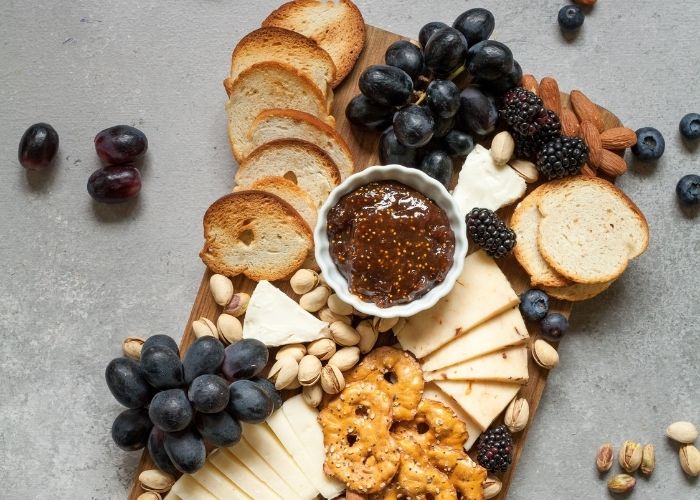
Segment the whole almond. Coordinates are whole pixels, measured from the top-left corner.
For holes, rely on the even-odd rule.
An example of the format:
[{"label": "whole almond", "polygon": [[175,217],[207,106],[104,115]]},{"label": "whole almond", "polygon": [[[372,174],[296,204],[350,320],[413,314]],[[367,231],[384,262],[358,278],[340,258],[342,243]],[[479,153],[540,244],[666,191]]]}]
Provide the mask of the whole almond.
[{"label": "whole almond", "polygon": [[336,350],[336,342],[332,339],[323,338],[312,342],[307,345],[307,350],[308,354],[315,356],[322,361],[326,361],[335,354]]},{"label": "whole almond", "polygon": [[570,100],[574,111],[581,122],[588,121],[592,122],[595,125],[599,132],[603,132],[606,129],[599,109],[583,92],[576,90],[572,90],[570,94]]},{"label": "whole almond", "polygon": [[378,333],[370,320],[362,320],[357,326],[357,331],[360,336],[358,346],[362,354],[366,354],[372,350],[378,338]]},{"label": "whole almond", "polygon": [[539,86],[537,80],[533,75],[529,74],[525,74],[521,79],[520,86],[533,93],[537,94]]},{"label": "whole almond", "polygon": [[520,159],[514,159],[509,163],[510,167],[514,169],[525,181],[527,183],[536,183],[539,177],[539,172],[537,169],[535,164],[529,161]]},{"label": "whole almond", "polygon": [[326,306],[329,295],[330,297],[330,292],[328,288],[320,286],[306,293],[300,297],[299,304],[303,309],[309,312],[317,312]]},{"label": "whole almond", "polygon": [[169,474],[157,469],[151,469],[149,470],[145,470],[140,473],[138,477],[139,482],[142,488],[147,491],[159,492],[164,492],[170,490],[175,481],[175,478]]},{"label": "whole almond", "polygon": [[226,276],[219,274],[215,274],[210,277],[209,285],[211,293],[216,303],[221,306],[226,306],[231,299],[234,293],[234,287],[232,281]]},{"label": "whole almond", "polygon": [[559,365],[559,356],[555,348],[542,339],[537,339],[532,346],[532,356],[535,362],[541,367],[547,369],[552,369]]},{"label": "whole almond", "polygon": [[636,479],[630,475],[624,474],[618,474],[611,478],[608,482],[608,487],[611,492],[621,494],[630,492],[634,488],[636,484]]},{"label": "whole almond", "polygon": [[700,450],[694,446],[689,444],[686,444],[679,449],[679,458],[681,466],[685,473],[696,478],[700,475]]},{"label": "whole almond", "polygon": [[145,341],[143,338],[131,336],[124,339],[122,346],[124,354],[128,357],[135,360],[140,360],[142,347]]},{"label": "whole almond", "polygon": [[281,347],[276,353],[275,358],[277,360],[287,356],[291,357],[298,362],[305,356],[307,352],[307,348],[302,344],[298,343],[296,344],[289,344]]},{"label": "whole almond", "polygon": [[345,347],[349,346],[353,346],[359,343],[360,339],[360,335],[355,329],[343,322],[338,321],[330,325],[330,330],[332,338],[337,344]]},{"label": "whole almond", "polygon": [[602,148],[613,150],[623,149],[634,146],[637,142],[636,132],[626,127],[615,127],[605,130],[601,135]]},{"label": "whole almond", "polygon": [[331,294],[328,298],[328,308],[334,313],[343,316],[347,316],[352,314],[353,310],[352,306],[344,302],[339,298],[337,294]]},{"label": "whole almond", "polygon": [[238,342],[242,337],[242,325],[238,318],[228,314],[222,314],[218,317],[216,326],[220,339],[226,344],[232,344]]},{"label": "whole almond", "polygon": [[579,135],[580,126],[578,117],[576,115],[572,110],[568,108],[564,108],[560,114],[561,130],[563,135],[570,137],[574,137]]},{"label": "whole almond", "polygon": [[279,359],[274,363],[269,372],[268,379],[274,383],[277,390],[280,390],[292,387],[294,383],[298,382],[297,377],[298,379],[299,364],[292,356],[286,356]]},{"label": "whole almond", "polygon": [[318,407],[322,401],[323,395],[323,390],[319,382],[309,386],[304,386],[302,390],[302,397],[307,404],[312,407]]},{"label": "whole almond", "polygon": [[584,163],[581,168],[580,173],[583,175],[591,177],[596,177],[597,175],[596,169],[592,167],[588,163]]},{"label": "whole almond", "polygon": [[246,293],[240,292],[234,294],[228,304],[224,308],[224,313],[237,317],[242,316],[246,312],[248,305],[250,301],[250,295]]},{"label": "whole almond", "polygon": [[543,102],[545,107],[560,116],[562,110],[562,106],[560,90],[558,84],[554,78],[550,77],[545,77],[540,81],[539,88],[539,95]]},{"label": "whole almond", "polygon": [[611,443],[605,443],[599,447],[596,457],[596,466],[599,472],[603,473],[608,471],[612,468],[614,451],[613,447]]},{"label": "whole almond", "polygon": [[599,167],[600,170],[613,177],[617,177],[623,174],[627,171],[627,165],[624,158],[604,148],[601,153],[601,161]]},{"label": "whole almond", "polygon": [[327,365],[323,367],[321,374],[321,384],[323,391],[331,395],[336,394],[343,390],[345,386],[345,380],[341,371],[335,365]]},{"label": "whole almond", "polygon": [[336,351],[336,353],[328,360],[328,364],[336,366],[341,372],[345,372],[351,369],[358,363],[360,355],[360,349],[354,346],[352,347],[345,347]]},{"label": "whole almond", "polygon": [[502,488],[502,482],[497,478],[492,476],[488,476],[482,484],[483,494],[483,499],[488,500],[494,498],[501,492]]},{"label": "whole almond", "polygon": [[602,152],[603,148],[600,133],[594,124],[589,121],[582,121],[580,125],[580,132],[582,137],[588,148],[589,158],[589,165],[599,169],[602,161]]},{"label": "whole almond", "polygon": [[321,320],[330,324],[337,321],[341,321],[349,325],[353,322],[349,316],[340,315],[335,313],[328,307],[324,308],[318,312],[318,315]]},{"label": "whole almond", "polygon": [[505,166],[509,162],[513,155],[515,148],[515,143],[513,138],[508,131],[503,131],[495,135],[491,143],[490,154],[496,166],[501,167]]},{"label": "whole almond", "polygon": [[684,444],[692,444],[698,437],[698,431],[693,423],[686,421],[680,421],[672,424],[666,429],[666,436],[667,436],[677,442]]},{"label": "whole almond", "polygon": [[298,377],[299,383],[303,386],[307,386],[315,384],[320,378],[322,366],[321,361],[316,356],[307,354],[300,360],[298,370]]},{"label": "whole almond", "polygon": [[620,466],[626,472],[631,473],[637,470],[641,464],[643,453],[643,449],[640,443],[628,440],[624,442],[620,449],[618,458]]}]

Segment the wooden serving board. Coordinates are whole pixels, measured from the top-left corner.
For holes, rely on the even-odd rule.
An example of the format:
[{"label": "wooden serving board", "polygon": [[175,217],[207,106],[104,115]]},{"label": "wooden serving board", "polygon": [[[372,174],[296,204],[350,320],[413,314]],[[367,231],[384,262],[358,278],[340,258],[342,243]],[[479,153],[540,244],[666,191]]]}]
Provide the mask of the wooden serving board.
[{"label": "wooden serving board", "polygon": [[[346,104],[359,92],[357,81],[364,68],[372,64],[383,64],[386,48],[395,41],[406,38],[368,25],[366,44],[353,71],[335,91],[335,97],[333,113],[336,120],[336,129],[344,137],[353,153],[357,171],[379,163],[378,146],[379,133],[366,131],[351,125],[345,115]],[[195,339],[191,325],[194,320],[204,317],[215,321],[222,309],[214,301],[209,291],[208,285],[211,274],[210,270],[205,270],[193,307],[180,344],[182,356]],[[529,382],[521,388],[519,396],[527,399],[530,406],[530,423],[535,416],[546,382],[548,372],[534,363],[530,356],[529,363]],[[512,257],[497,261],[499,265],[505,273],[514,289],[518,294],[530,288],[528,276]],[[504,499],[506,495],[526,441],[529,425],[521,432],[514,435],[515,447],[512,466],[502,478],[503,488],[497,499]],[[129,500],[135,500],[143,491],[140,487],[137,479],[140,472],[155,467],[147,452],[144,451],[128,495]],[[235,290],[241,292],[252,293],[256,283],[242,276],[233,279]],[[553,300],[550,310],[570,316],[572,304],[567,302]],[[607,110],[600,108],[607,127],[621,126],[619,119]],[[294,298],[299,298],[292,291],[288,282],[277,282],[277,286]],[[529,324],[528,329],[534,341],[540,330],[535,324]],[[512,211],[512,207],[500,211],[501,216],[508,220]],[[227,192],[212,193],[212,202]],[[568,95],[562,94],[564,106],[569,107]],[[489,147],[490,139],[484,142],[484,147]],[[455,167],[462,166],[457,161]]]}]

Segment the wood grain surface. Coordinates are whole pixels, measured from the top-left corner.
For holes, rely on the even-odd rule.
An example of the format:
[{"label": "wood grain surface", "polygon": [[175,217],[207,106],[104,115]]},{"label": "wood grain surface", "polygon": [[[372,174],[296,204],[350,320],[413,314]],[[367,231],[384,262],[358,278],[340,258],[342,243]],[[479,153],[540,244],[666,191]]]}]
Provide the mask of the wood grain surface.
[{"label": "wood grain surface", "polygon": [[[361,73],[368,65],[384,63],[384,53],[389,44],[404,37],[367,25],[367,34],[366,45],[353,71],[336,90],[333,113],[335,117],[337,130],[346,140],[353,153],[357,170],[379,164],[377,149],[379,134],[375,132],[368,132],[352,126],[345,117],[345,107],[352,98],[359,93],[357,82]],[[203,316],[215,322],[222,309],[213,300],[207,288],[211,272],[206,270],[203,277],[190,314],[180,346],[182,356],[195,339],[191,326],[192,322]],[[535,418],[538,406],[546,384],[548,372],[534,363],[530,356],[529,361],[529,382],[521,388],[519,396],[527,399],[530,406],[530,423]],[[515,291],[521,293],[529,288],[529,278],[513,257],[499,260],[498,263],[508,278]],[[497,499],[505,499],[528,435],[529,424],[524,430],[514,436],[515,446],[512,465],[506,474],[502,475],[503,488]],[[135,500],[142,492],[137,479],[140,471],[155,467],[147,452],[144,452],[128,495],[129,500]],[[240,276],[233,280],[235,291],[251,293],[256,283]],[[550,309],[568,316],[571,312],[571,303],[553,300]],[[619,119],[607,110],[600,108],[607,128],[621,125]],[[298,297],[291,291],[288,282],[279,282],[275,284],[294,298]],[[527,324],[533,342],[540,331],[535,324]],[[507,207],[498,212],[507,221],[512,211],[512,207]],[[562,94],[564,107],[569,107],[568,95]],[[490,141],[488,137],[483,143],[485,147],[489,147]],[[212,194],[212,203],[215,199],[216,194]],[[456,162],[455,167],[459,166],[461,162]],[[226,69],[222,68],[222,75]]]}]

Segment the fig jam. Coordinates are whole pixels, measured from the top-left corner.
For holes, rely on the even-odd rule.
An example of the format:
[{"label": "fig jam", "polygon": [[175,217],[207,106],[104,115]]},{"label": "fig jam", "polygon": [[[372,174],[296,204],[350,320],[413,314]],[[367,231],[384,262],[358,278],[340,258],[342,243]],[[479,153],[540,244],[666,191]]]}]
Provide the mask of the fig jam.
[{"label": "fig jam", "polygon": [[452,265],[455,246],[455,239],[446,214],[435,202],[419,192],[396,181],[380,181],[367,184],[346,195],[329,211],[327,226],[331,255],[337,267],[349,283],[350,292],[363,300],[384,308],[407,303],[423,296],[443,280]]}]

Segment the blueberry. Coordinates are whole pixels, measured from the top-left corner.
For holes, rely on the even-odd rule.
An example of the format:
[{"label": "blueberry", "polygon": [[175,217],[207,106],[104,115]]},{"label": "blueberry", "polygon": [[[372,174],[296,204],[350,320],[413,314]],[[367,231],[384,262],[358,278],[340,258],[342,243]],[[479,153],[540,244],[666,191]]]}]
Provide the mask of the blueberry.
[{"label": "blueberry", "polygon": [[448,153],[440,150],[435,150],[426,154],[421,162],[420,166],[417,168],[429,176],[433,178],[448,188],[453,174],[453,163]]},{"label": "blueberry", "polygon": [[567,331],[569,326],[569,323],[566,317],[559,313],[550,313],[543,318],[540,323],[541,332],[544,337],[552,341],[559,341]]},{"label": "blueberry", "polygon": [[181,389],[172,389],[160,392],[154,396],[149,407],[149,414],[151,421],[161,429],[167,432],[179,431],[184,429],[191,423],[193,416],[193,410],[185,392]]},{"label": "blueberry", "polygon": [[239,379],[248,379],[256,376],[264,369],[268,361],[268,350],[264,343],[256,339],[244,339],[228,346],[225,350],[225,355],[222,367],[222,372],[227,380],[232,381]]},{"label": "blueberry", "polygon": [[274,410],[274,404],[267,392],[254,382],[249,380],[237,380],[229,386],[230,397],[229,399],[228,412],[235,418],[241,421],[251,423],[260,423],[269,417]]},{"label": "blueberry", "polygon": [[188,398],[196,411],[203,413],[216,413],[224,410],[228,404],[229,397],[228,382],[224,379],[216,375],[210,374],[203,374],[196,378],[191,384],[188,390]]},{"label": "blueberry", "polygon": [[255,377],[249,380],[255,383],[268,394],[268,396],[272,399],[273,405],[275,410],[279,409],[283,403],[282,397],[280,392],[275,388],[274,383],[267,379],[258,377]]},{"label": "blueberry", "polygon": [[694,140],[700,138],[700,114],[696,113],[689,113],[684,116],[681,121],[679,127],[681,133],[683,137],[690,140]]},{"label": "blueberry", "polygon": [[204,439],[216,447],[228,447],[232,446],[240,441],[242,431],[240,423],[228,413],[225,411],[211,414],[197,414],[195,421],[196,427]]},{"label": "blueberry", "polygon": [[119,414],[114,421],[112,426],[111,433],[113,440],[121,449],[128,451],[138,450],[146,446],[151,429],[153,426],[146,409],[128,409]]},{"label": "blueberry", "polygon": [[665,148],[665,142],[663,136],[657,129],[650,127],[645,127],[636,130],[637,142],[631,149],[634,155],[641,160],[655,160],[659,158],[663,155]]},{"label": "blueberry", "polygon": [[519,307],[521,313],[525,319],[532,321],[540,320],[546,316],[549,310],[549,296],[543,291],[536,289],[530,289],[522,294],[520,298],[521,302]]},{"label": "blueberry", "polygon": [[700,204],[700,175],[690,174],[680,179],[676,187],[676,192],[680,202],[684,205],[692,206]]},{"label": "blueberry", "polygon": [[560,9],[558,16],[558,22],[562,30],[567,31],[576,31],[583,25],[585,18],[583,11],[578,5],[566,5]]}]

